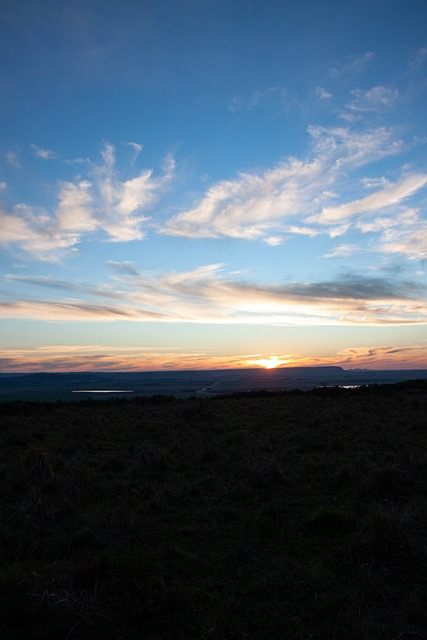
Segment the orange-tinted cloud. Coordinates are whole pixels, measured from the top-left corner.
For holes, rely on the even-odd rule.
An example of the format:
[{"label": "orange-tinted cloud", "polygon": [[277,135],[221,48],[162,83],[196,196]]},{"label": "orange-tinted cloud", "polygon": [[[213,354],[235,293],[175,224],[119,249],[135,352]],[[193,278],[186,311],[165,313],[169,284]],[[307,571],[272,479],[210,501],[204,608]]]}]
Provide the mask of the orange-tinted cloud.
[{"label": "orange-tinted cloud", "polygon": [[427,344],[411,346],[380,346],[347,348],[333,354],[307,356],[295,354],[243,354],[227,355],[205,352],[187,352],[141,347],[114,347],[102,346],[64,345],[17,349],[7,348],[0,349],[0,372],[73,371],[136,371],[218,369],[265,367],[273,367],[335,365],[345,368],[392,369],[427,368]]}]

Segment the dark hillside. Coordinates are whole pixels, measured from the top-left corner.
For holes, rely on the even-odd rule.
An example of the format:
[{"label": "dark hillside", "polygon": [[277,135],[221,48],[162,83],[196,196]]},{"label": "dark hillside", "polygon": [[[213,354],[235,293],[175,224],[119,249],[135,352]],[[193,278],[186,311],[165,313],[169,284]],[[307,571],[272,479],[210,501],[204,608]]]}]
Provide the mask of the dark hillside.
[{"label": "dark hillside", "polygon": [[164,397],[59,403],[6,403],[0,406],[0,463],[3,482],[0,534],[0,636],[6,640],[28,639],[77,640],[249,639],[324,640],[407,640],[427,637],[427,384],[416,383],[351,390],[331,389],[278,394],[263,393],[182,400]]}]

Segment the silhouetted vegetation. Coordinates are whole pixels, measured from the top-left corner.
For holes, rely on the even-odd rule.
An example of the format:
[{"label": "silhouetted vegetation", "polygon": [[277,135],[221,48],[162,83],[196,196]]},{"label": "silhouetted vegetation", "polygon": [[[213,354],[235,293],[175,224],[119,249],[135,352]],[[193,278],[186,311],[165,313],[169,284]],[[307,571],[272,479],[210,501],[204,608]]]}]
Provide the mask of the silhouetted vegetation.
[{"label": "silhouetted vegetation", "polygon": [[419,382],[348,390],[324,389],[306,392],[236,394],[209,399],[178,400],[167,396],[72,403],[7,403],[0,405],[2,501],[0,536],[0,634],[3,639],[108,640],[166,639],[407,640],[427,637],[427,383]]}]

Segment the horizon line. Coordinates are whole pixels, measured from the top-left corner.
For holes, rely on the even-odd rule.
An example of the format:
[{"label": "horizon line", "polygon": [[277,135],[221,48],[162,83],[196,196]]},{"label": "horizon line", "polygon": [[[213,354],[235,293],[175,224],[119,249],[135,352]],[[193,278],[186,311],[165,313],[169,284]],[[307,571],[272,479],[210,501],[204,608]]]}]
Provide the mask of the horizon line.
[{"label": "horizon line", "polygon": [[221,372],[262,371],[267,372],[282,371],[300,369],[339,369],[344,372],[355,372],[359,371],[374,372],[395,372],[418,371],[427,371],[427,365],[422,367],[386,368],[355,367],[351,368],[345,368],[338,364],[318,364],[320,365],[280,366],[270,368],[261,366],[255,367],[236,367],[200,368],[164,369],[148,369],[128,370],[124,369],[110,370],[89,370],[85,369],[79,370],[49,370],[49,369],[37,371],[0,371],[0,376],[9,375],[59,374],[119,374],[124,373],[128,374],[149,373],[187,373],[192,372],[196,373],[201,372]]}]

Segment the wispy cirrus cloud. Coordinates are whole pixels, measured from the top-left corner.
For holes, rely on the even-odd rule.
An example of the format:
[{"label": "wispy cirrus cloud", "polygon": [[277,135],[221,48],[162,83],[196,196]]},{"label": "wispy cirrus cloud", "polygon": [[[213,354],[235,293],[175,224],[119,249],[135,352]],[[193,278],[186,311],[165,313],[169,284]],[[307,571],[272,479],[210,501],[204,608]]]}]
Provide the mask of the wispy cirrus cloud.
[{"label": "wispy cirrus cloud", "polygon": [[[60,182],[57,187],[57,204],[49,211],[19,203],[8,210],[0,210],[0,245],[14,246],[42,259],[53,260],[88,237],[116,242],[125,242],[143,239],[149,224],[163,234],[197,238],[213,238],[230,237],[249,240],[259,239],[274,247],[282,244],[291,234],[313,238],[322,233],[334,237],[347,233],[355,216],[374,214],[410,198],[425,186],[425,174],[407,174],[399,181],[393,183],[386,179],[364,178],[364,186],[371,189],[382,186],[366,197],[345,202],[346,191],[352,188],[352,174],[364,166],[403,151],[405,146],[392,129],[382,127],[367,130],[344,127],[325,128],[311,125],[308,129],[310,145],[307,155],[301,159],[290,157],[263,171],[240,173],[235,179],[219,181],[210,186],[192,208],[178,212],[163,223],[152,223],[150,209],[167,190],[175,174],[175,163],[172,157],[166,157],[162,173],[155,175],[152,169],[145,169],[123,179],[117,167],[115,148],[110,143],[103,146],[100,163],[89,163],[86,177],[79,176],[76,180]],[[131,142],[132,148],[138,154],[142,145]]]},{"label": "wispy cirrus cloud", "polygon": [[371,233],[382,232],[389,228],[398,226],[401,227],[405,227],[413,225],[418,225],[420,222],[419,213],[419,209],[413,208],[408,208],[408,209],[401,211],[395,216],[387,216],[375,218],[371,220],[360,220],[355,227],[363,233]]},{"label": "wispy cirrus cloud", "polygon": [[268,236],[263,239],[265,243],[272,247],[278,246],[282,245],[285,240],[284,236],[274,235],[272,236]]},{"label": "wispy cirrus cloud", "polygon": [[126,143],[126,145],[132,149],[133,154],[132,161],[132,165],[134,164],[141,153],[143,149],[143,145],[139,143],[132,141]]},{"label": "wispy cirrus cloud", "polygon": [[355,89],[351,91],[351,100],[346,104],[346,108],[352,111],[361,112],[378,112],[386,110],[390,108],[395,104],[399,97],[399,93],[398,89],[394,89],[380,85],[377,85],[367,90]]},{"label": "wispy cirrus cloud", "polygon": [[339,257],[340,258],[345,258],[349,257],[355,253],[359,250],[358,246],[354,244],[341,244],[332,249],[332,250],[324,255],[324,257],[329,258]]},{"label": "wispy cirrus cloud", "polygon": [[19,169],[22,167],[20,159],[18,152],[12,150],[8,150],[5,154],[5,160],[7,164],[17,169]]},{"label": "wispy cirrus cloud", "polygon": [[171,156],[166,158],[163,175],[155,177],[151,169],[144,170],[134,177],[123,181],[117,178],[115,170],[115,151],[113,145],[106,144],[102,152],[103,163],[95,168],[96,184],[100,196],[103,213],[102,217],[99,221],[99,225],[112,241],[121,241],[140,240],[145,236],[141,224],[149,219],[143,213],[156,199],[159,193],[168,185],[174,174],[175,164]]},{"label": "wispy cirrus cloud", "polygon": [[0,301],[0,318],[33,318],[38,320],[59,321],[107,321],[120,320],[149,321],[167,319],[165,315],[161,313],[134,309],[125,305],[117,306],[98,304],[77,300],[24,299],[9,301]]},{"label": "wispy cirrus cloud", "polygon": [[[311,126],[308,130],[310,138],[310,151],[306,159],[288,158],[271,168],[259,173],[241,173],[233,180],[223,180],[212,185],[194,206],[171,217],[161,229],[162,233],[190,237],[210,237],[217,238],[225,236],[246,239],[267,239],[276,236],[287,224],[286,233],[297,233],[302,228],[301,221],[325,222],[328,211],[337,211],[345,205],[321,208],[329,200],[336,200],[337,193],[346,188],[345,177],[360,167],[390,155],[402,152],[403,144],[390,129],[381,127],[373,130],[353,131],[346,127],[328,128]],[[334,220],[339,221],[345,216],[337,213]],[[306,235],[316,235],[315,229]]]},{"label": "wispy cirrus cloud", "polygon": [[68,249],[79,242],[83,234],[92,231],[97,228],[97,222],[93,215],[92,198],[89,181],[79,181],[75,183],[65,182],[59,186],[57,207],[52,214],[23,204],[15,205],[10,213],[0,209],[0,246],[15,246],[41,259],[55,259],[59,250]]},{"label": "wispy cirrus cloud", "polygon": [[18,244],[24,248],[30,250],[32,246],[42,241],[44,237],[43,232],[38,229],[37,221],[31,209],[23,205],[16,205],[12,213],[8,213],[0,208],[0,245]]},{"label": "wispy cirrus cloud", "polygon": [[378,246],[378,250],[384,253],[393,254],[400,254],[411,260],[427,260],[427,220],[418,220],[415,227],[411,226],[388,225],[390,226],[384,230],[379,239]]},{"label": "wispy cirrus cloud", "polygon": [[315,94],[319,99],[323,101],[327,101],[331,99],[333,96],[333,94],[322,86],[317,86],[315,89]]},{"label": "wispy cirrus cloud", "polygon": [[[57,235],[58,242],[64,241],[65,246],[71,246],[77,243],[80,238],[80,234],[93,231],[97,228],[98,222],[95,216],[94,205],[94,200],[91,190],[91,183],[87,180],[82,180],[77,182],[66,182],[61,184],[58,196],[58,204],[55,212],[56,224],[52,231]],[[52,221],[46,216],[45,220],[48,223]]]},{"label": "wispy cirrus cloud", "polygon": [[329,68],[329,77],[336,79],[340,78],[344,75],[347,76],[350,74],[355,74],[360,72],[376,57],[373,51],[367,51],[361,54],[350,56]]},{"label": "wispy cirrus cloud", "polygon": [[291,160],[261,174],[240,174],[237,179],[222,181],[211,186],[196,206],[192,209],[179,213],[168,221],[163,229],[164,233],[193,237],[218,237],[225,236],[248,239],[260,238],[270,235],[282,218],[301,211],[303,196],[302,191],[307,191],[318,175],[320,170],[316,162],[301,162],[297,160]]},{"label": "wispy cirrus cloud", "polygon": [[[129,275],[125,273],[111,281],[95,287],[49,278],[13,277],[14,284],[29,283],[45,289],[60,290],[69,295],[59,300],[46,297],[31,300],[18,296],[15,286],[14,300],[6,299],[0,303],[0,317],[35,317],[41,319],[110,321],[120,319],[137,321],[182,322],[194,322],[208,324],[243,324],[310,325],[407,324],[427,322],[427,301],[425,288],[417,282],[385,277],[369,277],[349,274],[329,280],[264,284],[241,280],[235,275],[226,273],[222,264],[210,264],[185,272],[145,272]],[[92,302],[94,297],[110,298],[108,304]]]},{"label": "wispy cirrus cloud", "polygon": [[351,218],[356,215],[379,211],[400,203],[404,201],[427,185],[427,174],[413,174],[404,177],[399,181],[393,184],[388,184],[382,189],[366,197],[339,205],[330,207],[325,207],[320,213],[310,217],[309,221],[324,224],[336,223]]},{"label": "wispy cirrus cloud", "polygon": [[159,198],[174,176],[175,166],[172,156],[166,158],[162,174],[156,177],[152,169],[146,169],[127,179],[121,179],[116,167],[114,145],[106,144],[101,152],[102,162],[98,164],[90,163],[88,167],[88,174],[86,178],[80,177],[74,181],[59,182],[57,186],[57,204],[51,211],[20,203],[8,211],[0,210],[0,245],[16,247],[31,254],[37,258],[48,260],[56,259],[61,251],[72,248],[84,239],[96,233],[110,241],[124,242],[144,238],[143,224],[150,218],[145,214],[150,206]]},{"label": "wispy cirrus cloud", "polygon": [[384,176],[381,176],[377,177],[365,177],[360,180],[360,182],[364,189],[370,189],[387,186],[385,185],[389,184],[389,182]]}]

